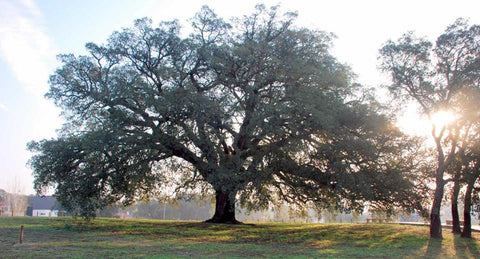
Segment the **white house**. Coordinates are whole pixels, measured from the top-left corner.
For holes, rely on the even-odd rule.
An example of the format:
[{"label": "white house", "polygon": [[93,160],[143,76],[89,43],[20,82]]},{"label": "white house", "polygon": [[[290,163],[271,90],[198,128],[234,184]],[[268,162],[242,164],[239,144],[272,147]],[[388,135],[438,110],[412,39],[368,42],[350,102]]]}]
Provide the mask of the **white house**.
[{"label": "white house", "polygon": [[53,196],[49,196],[39,197],[35,196],[37,197],[32,197],[32,216],[51,217],[56,217],[58,216],[61,209],[60,205],[57,201]]}]

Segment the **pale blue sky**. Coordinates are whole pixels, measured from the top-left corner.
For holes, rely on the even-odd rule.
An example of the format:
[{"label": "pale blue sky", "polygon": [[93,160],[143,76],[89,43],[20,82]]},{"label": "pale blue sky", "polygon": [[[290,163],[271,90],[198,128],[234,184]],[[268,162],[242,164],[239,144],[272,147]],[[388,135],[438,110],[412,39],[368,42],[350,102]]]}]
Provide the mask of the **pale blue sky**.
[{"label": "pale blue sky", "polygon": [[63,53],[85,54],[84,43],[92,41],[98,43],[103,43],[112,32],[131,25],[134,19],[147,16],[156,22],[175,18],[188,25],[187,19],[192,17],[203,4],[207,4],[224,18],[251,13],[257,2],[262,2],[268,5],[280,3],[284,11],[298,10],[299,14],[298,24],[335,33],[339,37],[335,40],[333,52],[341,61],[351,65],[360,83],[375,87],[385,80],[376,69],[377,51],[383,42],[389,39],[395,39],[408,30],[414,30],[419,35],[433,39],[458,17],[468,18],[473,23],[480,24],[480,0],[434,1],[420,1],[416,0],[398,1],[349,1],[345,0],[329,1],[306,1],[298,0],[290,1],[253,1],[249,0],[237,1],[218,0],[202,1],[164,0],[160,1],[148,0],[136,1],[130,0],[68,0],[0,0],[0,189],[33,194],[31,170],[25,166],[31,155],[26,149],[26,145],[29,141],[55,137],[55,130],[60,127],[62,119],[58,117],[59,110],[53,106],[52,102],[42,97],[48,89],[47,79],[58,65],[55,58],[56,54]]}]

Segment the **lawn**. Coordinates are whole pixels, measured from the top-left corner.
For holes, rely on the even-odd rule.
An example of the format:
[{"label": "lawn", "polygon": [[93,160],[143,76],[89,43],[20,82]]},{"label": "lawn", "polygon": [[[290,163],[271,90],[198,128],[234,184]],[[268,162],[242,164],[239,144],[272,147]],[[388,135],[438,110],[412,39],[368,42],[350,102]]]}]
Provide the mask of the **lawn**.
[{"label": "lawn", "polygon": [[[99,218],[87,223],[81,219],[59,218],[0,217],[0,258],[185,258],[189,257],[218,258],[242,258],[263,257],[286,258],[463,258],[480,258],[480,235],[475,233],[475,239],[469,240],[452,235],[450,230],[444,230],[444,240],[429,239],[427,226],[404,226],[389,224],[300,224],[270,223],[235,225],[218,225],[189,221],[126,220]],[[20,225],[25,227],[23,244],[18,244]]]}]

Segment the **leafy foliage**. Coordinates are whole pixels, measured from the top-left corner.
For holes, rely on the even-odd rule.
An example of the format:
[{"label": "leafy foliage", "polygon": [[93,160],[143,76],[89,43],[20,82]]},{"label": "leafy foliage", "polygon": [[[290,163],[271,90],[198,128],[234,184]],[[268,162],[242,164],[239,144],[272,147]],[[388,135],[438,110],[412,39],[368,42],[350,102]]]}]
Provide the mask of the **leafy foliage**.
[{"label": "leafy foliage", "polygon": [[320,207],[333,207],[347,210],[360,209],[368,201],[387,206],[402,205],[413,207],[416,195],[412,193],[414,178],[413,142],[404,136],[372,105],[364,100],[349,68],[338,62],[328,51],[332,37],[326,33],[293,26],[296,15],[292,13],[279,14],[276,6],[268,10],[260,4],[253,14],[227,23],[207,7],[202,8],[192,21],[193,34],[182,38],[177,22],[163,22],[155,29],[148,18],[137,20],[134,27],[113,33],[106,45],[86,44],[89,56],[60,55],[63,65],[50,78],[51,89],[46,95],[63,109],[68,122],[57,139],[32,142],[28,148],[37,153],[30,162],[35,173],[35,187],[39,190],[54,185],[59,200],[69,209],[80,209],[81,214],[89,216],[96,209],[121,199],[126,205],[137,198],[147,197],[168,181],[183,180],[177,189],[194,188],[206,182],[215,191],[217,199],[216,213],[223,209],[230,210],[237,197],[244,205],[265,206],[278,199],[301,204],[312,203]]}]

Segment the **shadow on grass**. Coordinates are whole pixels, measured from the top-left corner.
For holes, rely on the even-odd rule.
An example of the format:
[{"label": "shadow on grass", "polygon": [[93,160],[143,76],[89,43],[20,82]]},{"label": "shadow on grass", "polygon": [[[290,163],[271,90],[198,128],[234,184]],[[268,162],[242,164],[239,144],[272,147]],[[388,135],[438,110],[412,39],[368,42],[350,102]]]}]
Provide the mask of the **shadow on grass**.
[{"label": "shadow on grass", "polygon": [[453,239],[454,243],[454,246],[457,257],[462,258],[476,258],[480,255],[479,250],[477,244],[473,238],[463,238],[459,236],[461,235],[455,235]]},{"label": "shadow on grass", "polygon": [[[479,258],[480,243],[475,240],[447,237],[443,240],[429,239],[427,227],[419,227],[378,224],[278,224],[274,223],[229,225],[187,221],[129,220],[107,219],[99,218],[89,222],[67,218],[46,220],[45,219],[8,219],[0,224],[0,251],[4,250],[12,258],[31,258],[74,257],[81,258],[96,257],[156,257],[230,257],[299,257],[314,258],[318,257],[341,258],[443,258],[447,257],[470,258]],[[22,246],[11,246],[18,237],[18,223],[26,225],[26,244]]]},{"label": "shadow on grass", "polygon": [[442,248],[442,242],[443,240],[439,238],[430,238],[427,245],[427,249],[424,257],[427,258],[439,258]]}]

